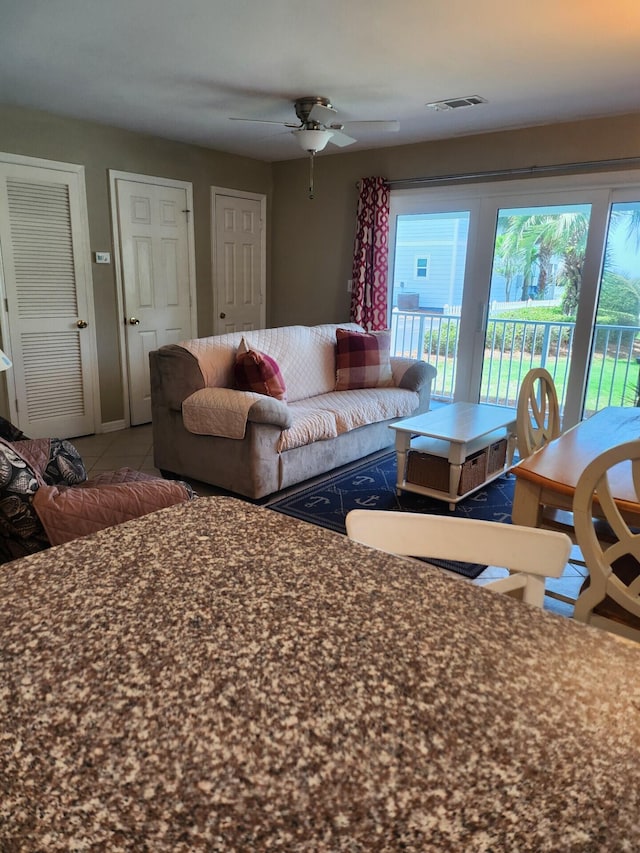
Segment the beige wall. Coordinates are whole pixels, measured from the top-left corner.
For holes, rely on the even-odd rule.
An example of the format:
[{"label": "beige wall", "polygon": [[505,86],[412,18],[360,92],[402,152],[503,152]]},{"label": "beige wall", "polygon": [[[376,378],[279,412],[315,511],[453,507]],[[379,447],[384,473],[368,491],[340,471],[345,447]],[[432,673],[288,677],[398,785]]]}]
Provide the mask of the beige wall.
[{"label": "beige wall", "polygon": [[269,304],[271,324],[342,322],[348,320],[350,301],[347,285],[351,270],[357,192],[356,183],[362,177],[378,175],[390,180],[588,161],[640,156],[640,114],[451,139],[442,141],[359,152],[317,155],[315,167],[315,199],[307,199],[308,161],[302,160],[273,164],[274,206],[272,222],[272,280]]},{"label": "beige wall", "polygon": [[[586,121],[360,152],[317,155],[315,169],[315,199],[308,200],[308,162],[307,158],[272,164],[35,111],[0,106],[0,151],[80,164],[85,167],[91,251],[113,251],[110,216],[108,169],[188,181],[193,185],[199,335],[212,333],[212,306],[210,220],[210,186],[215,185],[268,194],[267,320],[270,325],[348,321],[350,297],[346,290],[351,268],[358,179],[374,174],[394,179],[637,156],[640,151],[640,115]],[[92,265],[97,326],[101,413],[104,424],[124,417],[118,339],[116,288],[114,266]],[[0,413],[9,413],[0,399]]]},{"label": "beige wall", "polygon": [[[192,182],[193,187],[198,316],[198,334],[212,334],[212,308],[210,217],[210,189],[212,185],[267,194],[269,210],[271,191],[271,166],[259,161],[89,123],[18,108],[0,106],[0,151],[83,165],[85,171],[91,251],[113,251],[110,214],[108,169]],[[118,335],[115,269],[113,264],[92,266],[96,315],[101,411],[101,421],[107,423],[122,419],[124,415]],[[6,405],[1,414],[8,415]]]}]

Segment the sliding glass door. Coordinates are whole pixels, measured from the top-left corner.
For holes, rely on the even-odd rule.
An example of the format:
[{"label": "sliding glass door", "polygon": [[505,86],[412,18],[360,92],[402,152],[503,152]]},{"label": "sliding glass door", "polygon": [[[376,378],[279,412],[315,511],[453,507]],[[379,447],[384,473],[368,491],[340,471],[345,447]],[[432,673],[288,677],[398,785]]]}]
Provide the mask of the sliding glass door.
[{"label": "sliding glass door", "polygon": [[395,353],[421,358],[425,346],[429,356],[437,355],[439,366],[439,393],[446,398],[454,396],[458,343],[458,332],[465,277],[465,267],[468,248],[470,210],[413,213],[397,216],[394,246],[395,254],[390,298],[392,339]]},{"label": "sliding glass door", "polygon": [[[640,191],[614,193],[610,212],[599,291],[594,333],[592,342],[585,402],[585,414],[590,414],[606,405],[627,406],[640,406],[640,199]],[[617,200],[623,196],[629,196],[629,200]]]},{"label": "sliding glass door", "polygon": [[529,367],[543,365],[555,376],[566,427],[605,405],[635,405],[638,396],[640,276],[640,173],[608,173],[600,175],[479,184],[463,187],[395,191],[391,190],[390,319],[396,351],[420,356],[438,369],[434,390],[434,399],[479,401],[514,406],[521,381]]},{"label": "sliding glass door", "polygon": [[546,367],[554,378],[561,408],[564,409],[582,276],[591,209],[591,204],[558,204],[549,206],[498,209],[484,346],[480,399],[498,405],[515,407],[520,386],[525,374],[533,367]]}]

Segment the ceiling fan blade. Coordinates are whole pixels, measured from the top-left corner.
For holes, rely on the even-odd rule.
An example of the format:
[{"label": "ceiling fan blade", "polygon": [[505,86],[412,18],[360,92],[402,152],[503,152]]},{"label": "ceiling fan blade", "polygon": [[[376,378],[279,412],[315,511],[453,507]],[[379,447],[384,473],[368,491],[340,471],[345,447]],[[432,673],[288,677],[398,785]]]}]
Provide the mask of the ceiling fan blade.
[{"label": "ceiling fan blade", "polygon": [[314,104],[309,113],[307,120],[317,122],[327,126],[329,122],[335,119],[337,112],[334,108],[325,106],[321,104]]},{"label": "ceiling fan blade", "polygon": [[357,141],[355,138],[349,136],[341,131],[336,129],[331,130],[332,135],[329,142],[340,147],[344,147],[354,143]]},{"label": "ceiling fan blade", "polygon": [[257,119],[240,117],[229,117],[229,120],[249,122],[274,124],[276,125],[293,128],[297,128],[300,126],[299,123],[284,122],[280,121],[266,120]]},{"label": "ceiling fan blade", "polygon": [[396,120],[374,120],[372,121],[350,121],[344,123],[344,127],[355,134],[370,132],[398,132],[400,128],[400,123]]}]

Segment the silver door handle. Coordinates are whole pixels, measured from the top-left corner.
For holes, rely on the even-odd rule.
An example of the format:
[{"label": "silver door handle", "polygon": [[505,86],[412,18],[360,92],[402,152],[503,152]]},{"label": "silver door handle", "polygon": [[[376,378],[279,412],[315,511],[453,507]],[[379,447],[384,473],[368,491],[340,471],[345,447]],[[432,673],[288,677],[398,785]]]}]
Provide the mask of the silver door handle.
[{"label": "silver door handle", "polygon": [[87,327],[88,325],[87,321],[79,319],[77,322],[77,326],[79,329],[83,329]]},{"label": "silver door handle", "polygon": [[222,319],[226,318],[226,314],[223,312],[222,311],[219,315],[220,319]]},{"label": "silver door handle", "polygon": [[132,325],[138,325],[140,322],[140,320],[134,317],[131,317],[129,320],[129,324]]}]

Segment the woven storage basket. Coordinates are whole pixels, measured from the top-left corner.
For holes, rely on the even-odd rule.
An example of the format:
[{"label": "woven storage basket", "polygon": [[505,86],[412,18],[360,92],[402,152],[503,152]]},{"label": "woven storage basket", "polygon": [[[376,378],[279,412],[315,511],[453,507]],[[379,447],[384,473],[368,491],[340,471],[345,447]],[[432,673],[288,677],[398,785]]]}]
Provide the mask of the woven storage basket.
[{"label": "woven storage basket", "polygon": [[[449,492],[449,463],[447,459],[437,456],[417,451],[409,451],[407,466],[407,482],[445,492]],[[462,466],[460,482],[457,494],[461,495],[481,485],[486,478],[487,448],[473,454],[465,460]]]},{"label": "woven storage basket", "polygon": [[503,468],[506,460],[507,442],[505,438],[490,445],[487,451],[488,455],[487,470],[487,476],[491,475],[497,471]]}]

